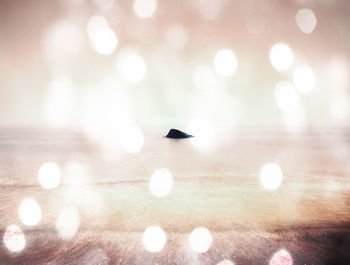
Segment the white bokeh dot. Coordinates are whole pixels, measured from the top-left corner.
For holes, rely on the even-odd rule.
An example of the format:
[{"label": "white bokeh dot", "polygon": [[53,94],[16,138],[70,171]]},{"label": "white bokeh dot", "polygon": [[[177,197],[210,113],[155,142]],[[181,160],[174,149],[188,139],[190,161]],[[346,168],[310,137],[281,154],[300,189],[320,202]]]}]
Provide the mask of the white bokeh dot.
[{"label": "white bokeh dot", "polygon": [[227,49],[222,49],[224,50],[219,50],[216,54],[213,61],[214,67],[217,73],[222,76],[227,77],[232,76],[236,70],[238,63],[236,56],[231,50]]},{"label": "white bokeh dot", "polygon": [[190,235],[188,240],[189,244],[193,251],[199,253],[203,253],[207,251],[210,247],[212,243],[212,236],[210,232],[207,228],[203,227],[198,227],[193,230]]},{"label": "white bokeh dot", "polygon": [[149,187],[152,194],[157,197],[164,197],[168,195],[172,187],[173,183],[173,177],[171,173],[168,169],[164,168],[162,168],[154,171],[150,179],[149,183]]},{"label": "white bokeh dot", "polygon": [[53,189],[58,187],[61,181],[61,173],[60,169],[56,163],[52,162],[48,162],[43,164],[42,164],[38,172],[38,179],[41,186],[46,189]]},{"label": "white bokeh dot", "polygon": [[283,174],[281,169],[278,164],[274,163],[266,163],[262,168],[260,172],[260,179],[261,183],[266,189],[270,189],[272,190],[276,189],[281,185],[283,178]]},{"label": "white bokeh dot", "polygon": [[161,227],[157,226],[152,226],[150,227],[149,227],[144,231],[142,239],[145,249],[150,252],[158,252],[162,250],[167,240],[166,234],[165,233]]},{"label": "white bokeh dot", "polygon": [[289,46],[285,43],[278,43],[273,45],[270,51],[269,57],[272,65],[276,70],[281,71],[281,72],[286,71],[290,68],[292,64],[294,59],[294,55],[293,52]]},{"label": "white bokeh dot", "polygon": [[64,209],[60,212],[60,213],[56,220],[56,230],[61,238],[66,239],[72,239],[78,230],[80,225],[80,217],[79,213],[75,207],[68,207]]},{"label": "white bokeh dot", "polygon": [[316,80],[315,75],[311,67],[307,66],[300,66],[294,71],[293,78],[293,82],[295,86],[298,90],[299,92],[307,94],[310,93],[315,85]]},{"label": "white bokeh dot", "polygon": [[18,212],[20,219],[24,225],[30,226],[34,226],[38,224],[40,222],[41,218],[41,211],[40,207],[36,201],[37,200],[35,200],[31,198],[27,198],[22,201],[22,202],[19,208]]},{"label": "white bokeh dot", "polygon": [[125,81],[135,84],[141,82],[144,78],[146,74],[147,70],[147,66],[144,60],[140,55],[135,52],[129,51],[125,51],[124,49],[119,55],[117,59],[116,68],[118,72]]},{"label": "white bokeh dot", "polygon": [[157,0],[134,0],[133,7],[134,10],[137,16],[138,16],[141,18],[147,18],[151,17],[154,13],[157,7]]},{"label": "white bokeh dot", "polygon": [[300,97],[292,83],[288,81],[281,81],[276,84],[275,91],[274,90],[275,98],[276,102],[280,110],[285,111],[291,111],[295,110],[298,106],[300,102]]},{"label": "white bokeh dot", "polygon": [[24,234],[21,228],[16,225],[11,225],[6,228],[6,229],[3,236],[3,240],[4,244],[9,251],[12,252],[19,252],[23,250],[25,246],[26,242]]},{"label": "white bokeh dot", "polygon": [[299,9],[297,13],[295,18],[296,20],[296,22],[300,30],[304,33],[308,34],[312,33],[315,28],[317,23],[317,19],[313,11],[309,9]]}]

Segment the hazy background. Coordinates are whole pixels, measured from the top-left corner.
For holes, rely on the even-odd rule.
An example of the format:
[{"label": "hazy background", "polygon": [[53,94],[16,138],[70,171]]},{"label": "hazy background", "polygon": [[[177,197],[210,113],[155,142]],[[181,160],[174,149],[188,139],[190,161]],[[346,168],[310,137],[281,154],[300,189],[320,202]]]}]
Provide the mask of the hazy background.
[{"label": "hazy background", "polygon": [[[231,127],[236,126],[348,126],[350,110],[349,92],[350,2],[346,0],[270,0],[266,1],[208,0],[137,0],[133,1],[113,0],[30,0],[24,1],[0,0],[0,124],[11,126],[38,126],[65,127],[77,129],[93,129],[114,124],[134,124],[141,127],[156,126],[177,126],[181,128],[211,126]],[[272,46],[279,43],[278,47],[273,51]]]}]

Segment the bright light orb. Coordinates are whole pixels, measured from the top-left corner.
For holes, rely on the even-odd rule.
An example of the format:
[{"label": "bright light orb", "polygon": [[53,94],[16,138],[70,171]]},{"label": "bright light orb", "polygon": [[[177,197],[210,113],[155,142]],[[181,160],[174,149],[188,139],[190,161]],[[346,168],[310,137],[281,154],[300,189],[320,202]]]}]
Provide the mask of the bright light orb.
[{"label": "bright light orb", "polygon": [[237,59],[235,55],[231,50],[225,49],[224,50],[220,50],[216,53],[213,64],[216,71],[219,75],[226,77],[232,76],[236,70],[238,63]]},{"label": "bright light orb", "polygon": [[293,265],[293,260],[290,254],[287,250],[283,249],[281,249],[273,255],[269,263],[269,265]]},{"label": "bright light orb", "polygon": [[65,239],[69,239],[73,238],[79,228],[80,224],[80,216],[78,211],[73,207],[68,207],[62,211],[56,220],[56,229],[61,238]]},{"label": "bright light orb", "polygon": [[280,185],[283,179],[283,174],[281,169],[278,164],[272,163],[268,163],[263,166],[260,172],[260,180],[263,186],[268,189],[277,189]]},{"label": "bright light orb", "polygon": [[104,17],[100,16],[94,16],[90,17],[86,27],[87,32],[90,39],[92,39],[95,34],[100,30],[105,28],[109,28],[109,25],[107,21]]},{"label": "bright light orb", "polygon": [[26,243],[24,234],[21,229],[21,228],[16,225],[12,225],[8,226],[4,233],[3,237],[3,241],[5,245],[10,252],[19,252],[23,250],[25,246],[25,242]]},{"label": "bright light orb", "polygon": [[40,222],[41,218],[41,210],[38,204],[34,199],[30,198],[27,198],[22,201],[18,211],[20,219],[21,219],[22,223],[28,226],[34,226],[38,224]]},{"label": "bright light orb", "polygon": [[301,66],[296,69],[293,75],[293,82],[295,86],[298,90],[299,92],[307,94],[311,92],[315,84],[315,76],[313,71],[311,67],[307,66]]},{"label": "bright light orb", "polygon": [[130,153],[135,153],[139,152],[142,147],[144,143],[144,137],[142,132],[138,127],[134,126],[130,126],[123,129],[119,138],[121,146],[125,152]]},{"label": "bright light orb", "polygon": [[270,51],[269,57],[272,65],[275,69],[282,72],[288,70],[292,64],[294,59],[294,55],[291,49],[287,44],[283,43],[278,43],[273,45]]},{"label": "bright light orb", "polygon": [[151,17],[154,13],[157,7],[157,1],[155,0],[134,0],[133,7],[134,10],[137,16],[138,16],[141,18],[147,18]]},{"label": "bright light orb", "polygon": [[128,53],[130,54],[125,54],[120,57],[118,61],[118,69],[120,72],[124,80],[128,82],[136,84],[137,83],[141,82],[144,78],[147,70],[147,66],[143,58],[139,55],[135,53]]},{"label": "bright light orb", "polygon": [[165,233],[161,227],[155,226],[151,226],[146,229],[143,234],[142,240],[146,250],[150,252],[160,252],[163,248],[167,240],[167,238]]},{"label": "bright light orb", "polygon": [[308,34],[312,33],[312,32],[316,26],[317,22],[317,19],[313,11],[309,9],[300,9],[297,13],[295,18],[296,20],[297,25],[302,32]]},{"label": "bright light orb", "polygon": [[62,127],[66,126],[70,124],[74,116],[75,108],[75,89],[73,84],[71,80],[65,76],[57,75],[51,82],[49,86],[48,91],[45,102],[44,113],[44,118],[48,124],[54,127]]},{"label": "bright light orb", "polygon": [[46,189],[53,189],[58,187],[61,181],[61,173],[60,169],[56,163],[52,162],[48,162],[43,164],[42,164],[38,172],[38,179],[41,186]]},{"label": "bright light orb", "polygon": [[279,108],[283,111],[290,111],[294,110],[298,106],[300,102],[300,98],[296,90],[291,82],[287,81],[282,81],[278,83],[277,84],[275,88],[275,96],[276,102]]},{"label": "bright light orb", "polygon": [[216,264],[218,265],[233,265],[235,264],[231,261],[227,259],[223,260],[220,262]]},{"label": "bright light orb", "polygon": [[116,35],[112,29],[108,28],[103,28],[97,31],[96,31],[92,38],[92,44],[94,48],[99,54],[106,55],[112,54],[116,48],[118,44],[118,39]]},{"label": "bright light orb", "polygon": [[152,194],[157,197],[164,197],[168,195],[172,187],[173,183],[173,177],[171,173],[168,169],[162,168],[163,169],[159,169],[155,170],[150,179],[149,183],[149,187]]},{"label": "bright light orb", "polygon": [[197,148],[202,149],[207,149],[212,147],[213,145],[214,137],[215,133],[212,126],[205,120],[203,119],[195,119],[190,122],[190,123],[187,129],[188,133],[195,136],[196,137],[190,138],[191,143]]},{"label": "bright light orb", "polygon": [[192,250],[198,253],[203,253],[207,251],[210,247],[212,243],[212,236],[210,232],[207,228],[203,227],[197,227],[199,228],[195,228],[191,233],[188,240]]}]

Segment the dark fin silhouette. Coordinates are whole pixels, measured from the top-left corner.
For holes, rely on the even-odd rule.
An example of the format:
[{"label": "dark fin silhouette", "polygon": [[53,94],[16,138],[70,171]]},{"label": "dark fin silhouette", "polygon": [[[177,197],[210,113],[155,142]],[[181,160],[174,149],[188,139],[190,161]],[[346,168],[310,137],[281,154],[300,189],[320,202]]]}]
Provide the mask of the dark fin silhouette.
[{"label": "dark fin silhouette", "polygon": [[170,130],[166,136],[164,137],[168,138],[179,139],[186,138],[190,138],[195,136],[191,135],[190,135],[183,132],[179,130],[175,129],[170,129]]}]

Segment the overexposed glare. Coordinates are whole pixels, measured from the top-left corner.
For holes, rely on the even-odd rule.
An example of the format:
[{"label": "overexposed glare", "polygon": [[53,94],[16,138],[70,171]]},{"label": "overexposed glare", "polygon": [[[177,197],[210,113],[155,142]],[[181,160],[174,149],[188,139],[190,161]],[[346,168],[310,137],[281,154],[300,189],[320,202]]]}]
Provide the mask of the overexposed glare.
[{"label": "overexposed glare", "polygon": [[232,51],[227,49],[222,49],[224,50],[219,50],[215,55],[213,64],[216,71],[219,75],[226,77],[232,76],[236,70],[238,63],[237,59],[235,55]]},{"label": "overexposed glare", "polygon": [[112,29],[108,28],[104,28],[97,31],[96,31],[91,40],[93,47],[99,54],[106,55],[113,53],[116,48],[118,43],[118,39],[115,33]]},{"label": "overexposed glare", "polygon": [[282,111],[290,111],[294,109],[299,105],[300,99],[300,98],[295,88],[291,82],[287,81],[282,81],[278,83],[277,84],[274,92],[275,96],[275,99],[278,106]]},{"label": "overexposed glare", "polygon": [[150,179],[149,183],[149,187],[152,194],[157,197],[164,197],[168,195],[172,187],[173,183],[173,177],[171,173],[168,169],[164,168],[160,169],[158,169],[154,171]]},{"label": "overexposed glare", "polygon": [[202,65],[196,67],[194,71],[192,76],[194,85],[199,89],[207,91],[211,90],[215,90],[217,85],[217,79],[213,70],[210,66]]},{"label": "overexposed glare", "polygon": [[75,99],[76,101],[75,93],[75,89],[72,82],[68,76],[57,74],[51,82],[48,88],[46,99],[44,107],[44,118],[47,124],[53,127],[64,127],[70,125],[74,121],[75,107]]},{"label": "overexposed glare", "polygon": [[297,13],[295,18],[298,26],[301,31],[308,34],[312,32],[316,26],[317,22],[317,19],[313,11],[309,9],[300,9]]},{"label": "overexposed glare", "polygon": [[36,201],[37,200],[35,200],[31,198],[27,198],[22,201],[22,202],[19,208],[18,212],[20,219],[22,223],[28,226],[32,226],[36,225],[40,222],[41,218],[41,211],[40,207]]},{"label": "overexposed glare", "polygon": [[59,186],[59,185],[61,181],[61,173],[60,169],[56,163],[52,162],[48,162],[41,165],[38,172],[38,179],[41,186],[46,189],[53,189]]},{"label": "overexposed glare", "polygon": [[287,250],[283,249],[282,249],[275,253],[274,253],[269,262],[269,265],[293,265],[293,260],[290,254]]},{"label": "overexposed glare", "polygon": [[69,207],[62,210],[62,211],[59,215],[56,220],[56,230],[61,238],[65,239],[69,239],[73,238],[79,228],[80,224],[80,216],[78,211],[73,207]]},{"label": "overexposed glare", "polygon": [[150,227],[149,227],[144,231],[142,239],[145,249],[150,252],[158,252],[162,250],[167,240],[166,234],[165,233],[161,227],[156,226],[152,226]]},{"label": "overexposed glare", "polygon": [[147,66],[144,60],[141,56],[136,53],[132,52],[124,52],[126,53],[121,53],[119,57],[118,55],[117,65],[117,69],[118,71],[121,75],[123,79],[131,83],[137,83],[141,82],[144,78],[147,70]]},{"label": "overexposed glare", "polygon": [[135,10],[136,15],[142,18],[148,18],[152,16],[155,11],[157,7],[157,0],[134,0],[133,6],[134,12]]},{"label": "overexposed glare", "polygon": [[124,151],[128,153],[135,153],[139,152],[142,147],[144,143],[144,137],[142,132],[138,127],[134,126],[125,126],[127,127],[123,128],[120,134],[119,139],[121,145]]},{"label": "overexposed glare", "polygon": [[25,236],[21,228],[16,225],[11,225],[6,228],[6,229],[3,236],[3,240],[4,244],[9,251],[12,252],[19,252],[23,250],[25,246],[26,243]]},{"label": "overexposed glare", "polygon": [[263,166],[260,172],[260,180],[263,186],[268,189],[277,189],[280,185],[283,179],[283,174],[281,169],[278,164],[272,163],[268,163]]},{"label": "overexposed glare", "polygon": [[212,243],[212,236],[210,232],[207,228],[203,227],[198,227],[193,230],[190,235],[188,240],[192,250],[198,253],[203,253],[207,251],[210,247]]},{"label": "overexposed glare", "polygon": [[209,122],[203,119],[193,119],[189,124],[187,128],[187,132],[190,134],[196,136],[190,139],[190,140],[193,145],[198,148],[203,149],[211,147],[213,143],[214,137],[214,131],[212,126],[210,126]]},{"label": "overexposed glare", "polygon": [[315,84],[315,76],[313,71],[311,67],[307,66],[302,66],[297,68],[294,72],[293,77],[293,82],[298,91],[306,94],[311,92]]},{"label": "overexposed glare", "polygon": [[276,70],[280,71],[284,71],[288,70],[291,66],[293,62],[294,58],[294,55],[290,47],[285,43],[278,43],[273,45],[270,51],[269,58],[272,65]]}]

